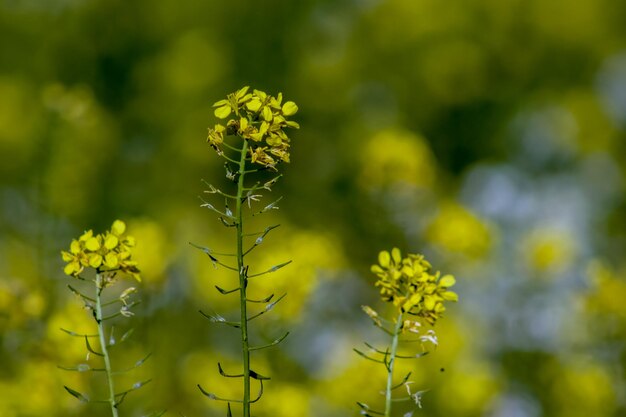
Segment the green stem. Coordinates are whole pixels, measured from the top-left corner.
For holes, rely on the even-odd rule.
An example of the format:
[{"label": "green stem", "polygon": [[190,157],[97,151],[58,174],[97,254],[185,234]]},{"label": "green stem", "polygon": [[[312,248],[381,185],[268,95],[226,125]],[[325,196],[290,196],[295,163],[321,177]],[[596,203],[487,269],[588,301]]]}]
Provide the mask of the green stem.
[{"label": "green stem", "polygon": [[398,316],[392,339],[391,350],[388,362],[387,369],[388,370],[387,381],[385,396],[386,400],[385,407],[385,417],[390,417],[391,415],[392,398],[393,376],[394,364],[398,346],[399,334],[400,333],[403,321],[403,314],[401,310]]},{"label": "green stem", "polygon": [[247,287],[247,278],[244,271],[243,224],[242,202],[243,200],[246,157],[248,145],[247,141],[243,139],[243,145],[241,151],[241,156],[239,164],[239,173],[236,206],[236,213],[235,213],[237,224],[236,228],[237,234],[237,268],[239,275],[240,297],[240,314],[241,332],[243,363],[243,378],[244,382],[243,403],[243,417],[250,417],[250,355],[247,324],[247,297],[246,293]]},{"label": "green stem", "polygon": [[108,401],[110,405],[111,411],[113,417],[118,417],[118,411],[116,405],[114,384],[110,358],[108,353],[103,321],[103,312],[101,298],[101,294],[104,288],[103,279],[102,274],[97,274],[96,279],[96,318],[101,351],[103,355],[108,383],[109,393],[109,397]]}]

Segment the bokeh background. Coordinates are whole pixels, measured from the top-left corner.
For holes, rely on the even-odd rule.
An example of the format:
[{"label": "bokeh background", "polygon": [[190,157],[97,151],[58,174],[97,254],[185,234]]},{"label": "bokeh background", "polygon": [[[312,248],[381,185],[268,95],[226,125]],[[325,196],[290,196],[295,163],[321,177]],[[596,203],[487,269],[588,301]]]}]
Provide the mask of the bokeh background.
[{"label": "bokeh background", "polygon": [[260,269],[291,258],[294,264],[255,283],[254,294],[289,293],[273,312],[254,322],[253,339],[266,343],[289,329],[292,333],[281,347],[254,355],[254,369],[273,378],[254,413],[260,417],[357,416],[356,400],[377,406],[385,370],[351,352],[365,340],[381,341],[360,305],[381,308],[369,269],[379,250],[394,247],[426,254],[437,269],[457,276],[460,299],[437,326],[439,350],[404,368],[412,370],[416,388],[427,390],[418,417],[614,417],[626,415],[626,201],[624,191],[626,168],[626,2],[602,0],[464,0],[188,1],[156,0],[5,0],[0,5],[0,415],[6,417],[107,416],[106,406],[81,404],[62,389],[64,384],[97,396],[98,382],[86,375],[63,372],[55,366],[84,362],[85,346],[58,329],[92,330],[91,317],[67,290],[59,252],[85,229],[106,230],[115,218],[124,219],[139,242],[137,253],[144,279],[137,316],[118,325],[137,328],[128,346],[113,353],[118,364],[129,363],[153,352],[143,368],[119,381],[120,387],[151,376],[154,381],[127,398],[121,409],[126,417],[167,409],[170,416],[224,416],[224,406],[200,395],[196,383],[226,396],[239,394],[217,374],[217,361],[233,371],[239,362],[236,331],[214,326],[197,313],[200,308],[236,318],[236,299],[220,296],[212,285],[234,279],[187,242],[228,250],[233,238],[209,210],[199,208],[204,179],[227,189],[222,162],[206,144],[206,128],[215,121],[210,104],[246,84],[298,102],[301,130],[293,133],[292,161],[272,196],[284,196],[279,211],[256,218],[250,228],[280,223],[254,255]]}]

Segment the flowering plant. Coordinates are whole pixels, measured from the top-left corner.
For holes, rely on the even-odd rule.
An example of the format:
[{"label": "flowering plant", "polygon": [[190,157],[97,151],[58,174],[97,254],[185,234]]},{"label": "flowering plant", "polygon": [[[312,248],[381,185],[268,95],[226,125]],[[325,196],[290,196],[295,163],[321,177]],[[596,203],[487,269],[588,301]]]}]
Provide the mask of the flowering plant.
[{"label": "flowering plant", "polygon": [[[442,317],[445,310],[444,301],[458,301],[458,294],[449,290],[456,282],[452,275],[441,276],[439,272],[433,272],[431,264],[421,255],[410,253],[404,258],[397,247],[390,252],[381,250],[378,257],[378,264],[372,265],[371,270],[378,278],[375,284],[379,289],[382,300],[393,304],[394,316],[393,320],[387,320],[382,317],[371,307],[363,306],[364,311],[378,328],[391,337],[390,346],[384,349],[377,348],[366,342],[368,353],[354,348],[355,352],[367,359],[383,364],[387,371],[387,382],[385,390],[385,412],[375,410],[365,403],[357,402],[362,415],[371,417],[378,415],[391,417],[392,402],[404,399],[414,401],[416,405],[421,406],[421,396],[424,391],[412,392],[410,386],[413,382],[409,380],[411,373],[407,374],[400,383],[394,384],[394,367],[396,359],[416,359],[428,353],[423,346],[427,342],[437,347],[438,341],[433,328],[422,334],[422,321],[434,327],[437,320]],[[412,342],[416,336],[422,347],[422,352],[405,355],[397,354],[401,342]],[[404,386],[409,396],[400,399],[392,398],[392,391]],[[403,335],[408,336],[403,341],[399,338]]]},{"label": "flowering plant", "polygon": [[[84,294],[87,289],[67,285],[69,289],[82,300],[86,309],[90,311],[97,328],[97,333],[85,334],[65,329],[60,329],[71,336],[84,339],[87,352],[86,362],[75,366],[59,366],[62,370],[78,372],[105,372],[109,397],[104,400],[93,400],[89,396],[69,387],[64,387],[68,393],[83,402],[105,403],[109,404],[112,417],[118,417],[119,413],[118,407],[130,392],[137,390],[151,380],[138,381],[126,390],[115,392],[114,375],[128,372],[140,366],[148,359],[150,355],[138,360],[132,368],[121,371],[113,369],[110,349],[125,341],[132,333],[132,328],[122,335],[117,342],[112,325],[108,332],[104,324],[118,317],[130,317],[134,314],[131,309],[140,302],[131,300],[138,290],[134,287],[127,287],[117,295],[105,301],[103,292],[115,283],[120,274],[129,276],[141,282],[140,271],[132,257],[132,252],[136,240],[126,233],[126,224],[120,220],[116,220],[108,231],[95,235],[91,229],[87,231],[77,239],[72,240],[68,251],[61,251],[62,259],[66,263],[64,272],[81,282],[92,284],[93,295]],[[99,358],[103,365],[93,365],[89,363],[92,357]],[[94,270],[95,276],[82,276],[90,270]],[[98,339],[98,345],[93,346],[93,339]],[[162,413],[153,415],[160,416]]]},{"label": "flowering plant", "polygon": [[[253,204],[261,200],[263,191],[270,191],[281,175],[262,181],[246,183],[253,174],[265,171],[277,172],[279,163],[290,161],[290,140],[285,128],[299,128],[298,123],[287,119],[298,111],[297,105],[291,101],[284,102],[281,92],[275,97],[257,89],[251,90],[246,86],[214,104],[214,114],[219,119],[229,119],[224,123],[219,123],[209,129],[207,141],[220,157],[225,159],[226,178],[236,184],[236,193],[225,192],[210,184],[206,193],[219,195],[226,200],[224,209],[219,209],[213,204],[203,200],[202,206],[218,214],[218,218],[223,225],[234,230],[236,234],[236,250],[231,253],[218,253],[206,247],[192,244],[207,254],[215,266],[220,266],[233,271],[237,277],[237,285],[231,289],[216,288],[223,295],[239,293],[240,319],[230,321],[217,314],[201,313],[212,322],[240,329],[243,371],[235,373],[226,373],[218,362],[219,374],[227,378],[241,378],[243,382],[243,399],[223,398],[206,390],[198,383],[198,387],[204,395],[213,400],[227,402],[227,415],[232,416],[231,403],[241,403],[244,417],[250,417],[250,405],[260,400],[263,393],[263,381],[270,379],[251,369],[250,352],[275,346],[287,337],[288,332],[269,343],[255,346],[250,344],[248,326],[249,321],[271,311],[284,296],[274,299],[274,293],[259,300],[248,298],[250,279],[274,272],[292,262],[287,261],[258,272],[252,271],[245,257],[261,244],[267,235],[279,225],[271,225],[257,233],[246,233],[244,229],[244,208],[252,210]],[[252,213],[258,215],[277,208],[279,199]],[[250,394],[251,379],[259,383],[259,393],[253,400]],[[266,304],[260,311],[249,314],[248,309],[250,304]],[[234,257],[237,265],[230,265],[222,261],[223,257]],[[234,203],[234,213],[229,207],[229,202]],[[253,242],[247,245],[246,240],[251,238]]]}]

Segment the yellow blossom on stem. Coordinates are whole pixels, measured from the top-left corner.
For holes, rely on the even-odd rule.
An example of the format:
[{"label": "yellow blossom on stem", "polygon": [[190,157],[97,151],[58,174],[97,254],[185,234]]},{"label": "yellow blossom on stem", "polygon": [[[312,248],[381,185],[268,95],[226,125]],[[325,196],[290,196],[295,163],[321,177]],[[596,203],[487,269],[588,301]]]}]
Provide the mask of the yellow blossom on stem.
[{"label": "yellow blossom on stem", "polygon": [[292,101],[283,102],[282,92],[275,97],[255,88],[250,94],[247,86],[235,92],[227,95],[226,99],[217,101],[213,106],[215,116],[220,119],[228,119],[225,124],[216,124],[214,128],[209,128],[207,142],[222,156],[228,159],[224,154],[223,146],[232,149],[238,146],[226,142],[227,137],[236,136],[248,141],[248,149],[250,161],[274,170],[278,162],[290,162],[289,147],[290,139],[285,131],[286,128],[299,129],[299,123],[286,119],[296,114],[299,107]]},{"label": "yellow blossom on stem", "polygon": [[444,305],[445,301],[458,301],[458,295],[448,289],[456,284],[456,279],[451,275],[445,275],[441,277],[439,272],[432,273],[432,267],[423,255],[412,254],[402,257],[401,251],[395,247],[391,252],[381,251],[378,256],[378,264],[371,266],[371,271],[379,277],[375,285],[380,288],[380,293],[383,300],[392,303],[402,311],[415,315],[422,318],[431,325],[435,323],[437,319],[441,318],[446,309]]},{"label": "yellow blossom on stem", "polygon": [[131,248],[135,246],[135,239],[131,236],[125,235],[126,224],[120,220],[116,220],[112,225],[110,230],[102,234],[94,235],[92,230],[88,230],[77,240],[72,240],[69,251],[61,251],[62,258],[65,263],[64,271],[66,275],[77,277],[87,268],[92,268],[98,273],[115,272],[119,271],[128,274],[140,282],[140,271],[132,258],[132,252]]}]

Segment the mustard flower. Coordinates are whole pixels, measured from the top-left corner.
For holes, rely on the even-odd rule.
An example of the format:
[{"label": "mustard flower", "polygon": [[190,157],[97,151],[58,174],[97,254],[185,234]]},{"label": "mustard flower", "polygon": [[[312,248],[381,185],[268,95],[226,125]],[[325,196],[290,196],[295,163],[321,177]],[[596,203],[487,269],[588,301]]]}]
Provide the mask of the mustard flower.
[{"label": "mustard flower", "polygon": [[94,235],[92,230],[87,231],[77,239],[72,240],[69,251],[61,251],[62,258],[66,265],[64,269],[65,274],[78,278],[85,268],[92,268],[98,273],[119,271],[129,274],[138,281],[142,280],[136,262],[132,260],[132,249],[135,245],[135,239],[131,236],[125,234],[126,225],[122,220],[117,220],[112,224],[111,229],[102,234]]},{"label": "mustard flower", "polygon": [[403,257],[399,249],[395,247],[391,252],[381,251],[378,257],[378,264],[372,266],[371,271],[379,277],[375,285],[380,288],[380,293],[383,300],[392,303],[402,311],[418,316],[432,325],[441,317],[446,309],[444,305],[445,301],[458,301],[458,295],[454,292],[449,290],[456,282],[452,275],[441,276],[439,272],[433,273],[431,264],[422,255],[412,254]]},{"label": "mustard flower", "polygon": [[226,99],[217,101],[213,106],[215,116],[220,119],[231,118],[224,124],[216,124],[214,128],[209,128],[207,141],[219,154],[223,155],[222,146],[227,136],[237,136],[248,141],[248,155],[251,162],[273,169],[278,162],[289,162],[289,155],[290,139],[284,129],[288,128],[299,129],[299,123],[286,119],[296,114],[299,107],[292,101],[283,102],[282,92],[275,97],[255,88],[250,94],[250,88],[246,86],[235,92],[228,95]]}]

